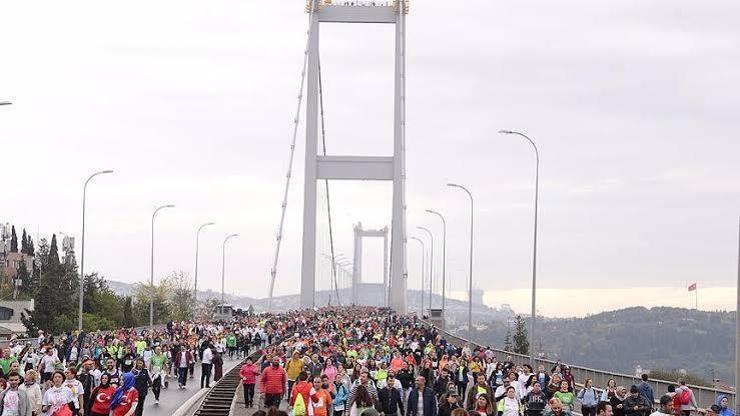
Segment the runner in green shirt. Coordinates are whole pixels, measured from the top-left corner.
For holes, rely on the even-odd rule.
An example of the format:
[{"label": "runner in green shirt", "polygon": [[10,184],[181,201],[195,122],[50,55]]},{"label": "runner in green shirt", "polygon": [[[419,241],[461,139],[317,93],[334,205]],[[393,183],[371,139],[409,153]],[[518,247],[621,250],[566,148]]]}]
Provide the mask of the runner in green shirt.
[{"label": "runner in green shirt", "polygon": [[234,333],[232,332],[230,333],[229,333],[226,339],[226,344],[230,359],[233,359],[233,356],[236,351],[237,343],[237,339]]},{"label": "runner in green shirt", "polygon": [[150,360],[150,375],[152,378],[152,391],[155,397],[155,405],[159,405],[159,397],[162,385],[166,376],[166,371],[167,357],[164,353],[163,355],[161,346],[157,346]]}]

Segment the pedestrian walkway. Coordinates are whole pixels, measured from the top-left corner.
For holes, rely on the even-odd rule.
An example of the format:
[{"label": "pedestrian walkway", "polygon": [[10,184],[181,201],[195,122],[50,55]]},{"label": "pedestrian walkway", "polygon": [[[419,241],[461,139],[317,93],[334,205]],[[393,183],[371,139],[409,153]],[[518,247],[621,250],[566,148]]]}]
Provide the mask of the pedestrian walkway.
[{"label": "pedestrian walkway", "polygon": [[[257,383],[255,390],[255,400],[254,398],[255,405],[250,408],[245,408],[243,387],[242,383],[237,390],[235,398],[233,416],[252,416],[256,410],[263,410],[267,411],[259,397],[259,383]],[[288,409],[288,404],[286,400],[282,400],[279,409],[287,411]]]},{"label": "pedestrian walkway", "polygon": [[[154,398],[153,394],[149,393],[146,398],[144,414],[148,416],[151,415],[157,415],[166,416],[174,414],[176,410],[200,390],[200,362],[196,363],[193,378],[189,378],[185,389],[177,389],[177,380],[174,376],[169,378],[169,388],[161,391],[159,406],[154,404]],[[224,373],[242,361],[240,359],[229,360],[228,355],[224,355]]]}]

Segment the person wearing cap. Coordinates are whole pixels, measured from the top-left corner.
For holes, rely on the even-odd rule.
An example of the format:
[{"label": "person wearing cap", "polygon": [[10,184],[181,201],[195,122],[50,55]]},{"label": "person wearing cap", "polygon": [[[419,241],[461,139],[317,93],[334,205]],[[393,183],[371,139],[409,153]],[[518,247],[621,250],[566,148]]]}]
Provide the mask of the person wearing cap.
[{"label": "person wearing cap", "polygon": [[624,412],[625,416],[647,416],[651,409],[651,405],[647,401],[644,396],[640,395],[639,389],[636,385],[632,385],[630,389],[630,393],[625,400],[624,405]]},{"label": "person wearing cap", "polygon": [[660,399],[660,405],[659,409],[654,412],[649,415],[651,416],[673,416],[674,414],[673,398],[669,395],[665,394]]}]

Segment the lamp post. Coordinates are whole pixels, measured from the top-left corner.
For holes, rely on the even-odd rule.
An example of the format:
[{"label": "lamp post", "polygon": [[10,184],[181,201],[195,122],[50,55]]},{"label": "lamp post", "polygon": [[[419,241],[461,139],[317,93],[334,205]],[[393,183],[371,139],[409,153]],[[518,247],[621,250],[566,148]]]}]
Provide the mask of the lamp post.
[{"label": "lamp post", "polygon": [[225,248],[227,241],[233,238],[238,236],[238,234],[230,234],[224,239],[222,247],[222,267],[221,302],[221,312],[223,315],[223,308],[225,300],[225,284],[224,286],[225,280]]},{"label": "lamp post", "polygon": [[470,232],[469,255],[469,294],[468,317],[468,333],[470,339],[472,336],[472,307],[473,299],[472,295],[473,287],[473,251],[474,209],[474,200],[471,192],[465,187],[459,184],[449,183],[448,186],[451,187],[458,188],[466,192],[470,200]]},{"label": "lamp post", "polygon": [[152,215],[151,222],[151,238],[150,271],[150,287],[151,291],[150,296],[150,327],[154,326],[153,325],[154,309],[154,228],[155,218],[158,212],[163,209],[170,208],[174,208],[176,205],[169,204],[157,207],[154,211]]},{"label": "lamp post", "polygon": [[[79,289],[78,321],[78,331],[82,332],[83,316],[84,281],[84,270],[85,248],[85,228],[86,206],[86,190],[89,183],[93,178],[99,175],[113,173],[113,170],[102,170],[94,173],[88,177],[84,184],[83,189],[82,223],[81,246],[80,276]],[[4,102],[6,106],[11,103],[8,102]]]},{"label": "lamp post", "polygon": [[196,243],[195,260],[194,283],[194,294],[193,301],[197,307],[197,295],[198,273],[199,247],[199,237],[201,232],[204,228],[216,224],[213,222],[209,222],[201,225],[199,227],[196,234]]},{"label": "lamp post", "polygon": [[446,221],[443,215],[437,211],[427,209],[426,212],[433,214],[437,216],[441,219],[443,227],[443,241],[442,264],[442,316],[445,316],[446,287],[446,231],[447,227],[446,225]]},{"label": "lamp post", "polygon": [[536,315],[536,281],[537,259],[537,240],[538,218],[538,200],[539,178],[539,152],[537,147],[533,140],[526,135],[517,131],[505,130],[500,130],[499,133],[503,134],[519,136],[527,141],[533,147],[536,158],[535,192],[534,209],[534,227],[533,250],[532,283],[532,302],[531,319],[530,342],[530,364],[534,366],[535,325]]},{"label": "lamp post", "polygon": [[431,311],[432,305],[433,278],[434,264],[434,238],[433,234],[429,229],[424,227],[418,226],[417,229],[425,231],[429,235],[431,242],[430,249],[430,253],[429,284],[429,307]]},{"label": "lamp post", "polygon": [[12,102],[8,101],[0,101],[0,106],[5,105],[12,105]]},{"label": "lamp post", "polygon": [[[740,219],[738,225],[738,266],[737,273],[736,316],[736,337],[735,360],[736,368],[735,373],[736,387],[740,376],[740,300]],[[740,401],[736,395],[735,400],[736,415],[738,410],[740,412]]]},{"label": "lamp post", "polygon": [[420,311],[421,309],[420,317],[423,317],[424,303],[424,282],[425,260],[425,245],[424,241],[417,237],[411,237],[409,238],[420,243],[421,247],[421,277],[420,282],[421,280],[421,302]]}]

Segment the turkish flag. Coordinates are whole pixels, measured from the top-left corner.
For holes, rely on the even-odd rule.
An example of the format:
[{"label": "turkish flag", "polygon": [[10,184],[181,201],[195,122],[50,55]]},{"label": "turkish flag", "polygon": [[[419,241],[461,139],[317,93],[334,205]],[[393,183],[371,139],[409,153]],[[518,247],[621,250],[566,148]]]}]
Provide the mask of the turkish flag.
[{"label": "turkish flag", "polygon": [[688,291],[695,291],[697,288],[697,283],[694,283],[688,286]]}]

